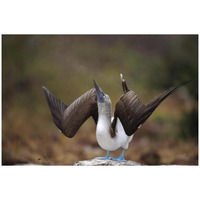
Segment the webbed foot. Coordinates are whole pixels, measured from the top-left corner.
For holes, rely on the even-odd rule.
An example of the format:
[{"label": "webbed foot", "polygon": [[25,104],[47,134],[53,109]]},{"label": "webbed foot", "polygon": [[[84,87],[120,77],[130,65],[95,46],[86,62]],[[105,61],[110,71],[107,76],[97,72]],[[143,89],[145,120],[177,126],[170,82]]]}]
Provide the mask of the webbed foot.
[{"label": "webbed foot", "polygon": [[98,157],[94,158],[96,159],[109,160],[113,159],[110,157],[106,157],[108,156],[104,157]]},{"label": "webbed foot", "polygon": [[112,158],[112,160],[125,162],[126,160],[125,161],[124,157],[123,157],[119,156],[121,157]]},{"label": "webbed foot", "polygon": [[124,158],[124,154],[125,150],[126,149],[122,148],[122,152],[120,156],[121,157],[112,158],[112,160],[125,162],[126,160]]},{"label": "webbed foot", "polygon": [[109,160],[113,159],[110,157],[110,151],[107,151],[107,156],[105,157],[96,157],[95,159]]}]

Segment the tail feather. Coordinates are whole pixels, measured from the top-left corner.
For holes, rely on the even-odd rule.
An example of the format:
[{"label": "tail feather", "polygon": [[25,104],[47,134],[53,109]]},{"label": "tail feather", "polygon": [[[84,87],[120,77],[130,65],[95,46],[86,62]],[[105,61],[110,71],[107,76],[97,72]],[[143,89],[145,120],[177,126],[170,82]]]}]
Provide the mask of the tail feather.
[{"label": "tail feather", "polygon": [[122,74],[120,74],[120,76],[122,83],[122,87],[124,94],[128,92],[129,91],[130,91],[127,86],[125,79],[124,79]]}]

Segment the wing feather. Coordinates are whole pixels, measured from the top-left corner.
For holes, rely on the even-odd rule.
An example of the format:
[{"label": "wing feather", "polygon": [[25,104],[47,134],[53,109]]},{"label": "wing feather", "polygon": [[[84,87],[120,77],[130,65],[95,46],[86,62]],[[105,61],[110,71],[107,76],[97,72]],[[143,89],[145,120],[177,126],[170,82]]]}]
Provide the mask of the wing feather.
[{"label": "wing feather", "polygon": [[55,124],[61,131],[64,135],[71,138],[72,137],[76,134],[81,125],[91,116],[92,116],[96,124],[98,120],[98,114],[97,101],[96,92],[94,88],[88,91],[77,99],[68,107],[59,99],[50,92],[47,88],[43,87],[48,104],[50,110],[52,115],[53,120]]},{"label": "wing feather", "polygon": [[[117,116],[120,120],[123,126],[125,131],[128,136],[132,135],[137,130],[139,126],[145,122],[159,105],[159,104],[178,88],[186,84],[191,81],[186,81],[188,82],[184,82],[179,85],[175,87],[172,87],[167,90],[166,90],[157,96],[152,100],[148,103],[146,105],[141,103],[141,102],[134,91],[130,90],[123,95],[116,104],[114,117],[117,118]],[[111,124],[113,129],[115,128],[115,124]],[[113,122],[114,123],[115,119]]]},{"label": "wing feather", "polygon": [[137,129],[138,128],[138,124],[137,123],[142,113],[145,111],[146,107],[147,106],[143,105],[139,99],[134,91],[130,90],[122,96],[116,104],[115,108],[115,112],[114,116],[119,118],[122,124],[126,134],[129,136],[133,134]]}]

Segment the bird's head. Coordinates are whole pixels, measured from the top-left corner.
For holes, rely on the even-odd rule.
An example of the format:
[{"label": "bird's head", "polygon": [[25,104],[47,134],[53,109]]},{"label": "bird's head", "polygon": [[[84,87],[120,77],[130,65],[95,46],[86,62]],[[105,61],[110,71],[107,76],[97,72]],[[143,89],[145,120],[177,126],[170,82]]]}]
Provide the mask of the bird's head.
[{"label": "bird's head", "polygon": [[103,103],[110,102],[110,99],[108,95],[104,93],[98,85],[95,80],[93,80],[97,95],[97,99],[98,103]]}]

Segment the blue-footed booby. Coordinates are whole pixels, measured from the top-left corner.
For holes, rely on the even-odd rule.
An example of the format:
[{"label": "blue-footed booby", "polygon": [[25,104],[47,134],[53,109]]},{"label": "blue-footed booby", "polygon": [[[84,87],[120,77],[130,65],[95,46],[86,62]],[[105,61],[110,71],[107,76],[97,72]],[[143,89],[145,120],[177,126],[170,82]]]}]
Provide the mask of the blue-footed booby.
[{"label": "blue-footed booby", "polygon": [[[91,89],[77,99],[69,106],[67,106],[60,100],[50,92],[47,88],[43,86],[46,98],[55,124],[62,133],[66,136],[70,138],[74,136],[83,123],[91,116],[92,116],[94,120],[97,125],[96,130],[96,136],[99,146],[107,151],[107,157],[97,157],[100,159],[109,159],[121,161],[125,161],[124,157],[124,153],[133,137],[134,134],[149,117],[162,101],[172,93],[176,89],[184,85],[190,81],[184,82],[177,86],[169,88],[157,96],[147,104],[143,104],[139,99],[134,91],[128,89],[126,82],[121,73],[120,75],[122,83],[123,94],[118,101],[115,106],[114,118],[112,115],[112,104],[109,96],[103,92],[101,88],[98,85],[95,80],[93,80],[95,88]],[[120,156],[116,158],[110,158],[110,151],[114,151],[119,148],[122,148],[122,152]]]}]

